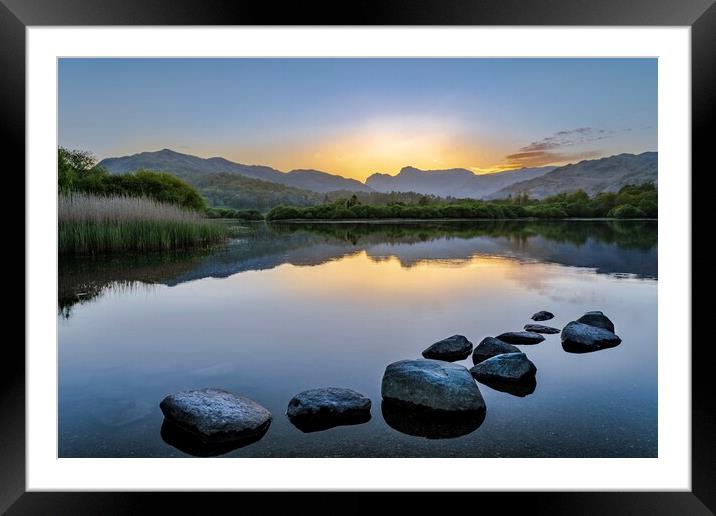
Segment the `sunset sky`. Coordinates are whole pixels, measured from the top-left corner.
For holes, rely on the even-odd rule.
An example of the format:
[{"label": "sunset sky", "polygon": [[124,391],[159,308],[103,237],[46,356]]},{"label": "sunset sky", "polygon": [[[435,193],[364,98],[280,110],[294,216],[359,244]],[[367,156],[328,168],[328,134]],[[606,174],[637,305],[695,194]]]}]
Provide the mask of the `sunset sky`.
[{"label": "sunset sky", "polygon": [[203,157],[222,156],[238,163],[267,165],[285,171],[300,168],[312,168],[361,180],[375,172],[394,174],[407,165],[425,169],[468,168],[479,174],[513,168],[560,164],[625,152],[657,151],[657,59],[365,59],[61,59],[59,63],[59,146],[92,151],[99,159],[167,148]]}]

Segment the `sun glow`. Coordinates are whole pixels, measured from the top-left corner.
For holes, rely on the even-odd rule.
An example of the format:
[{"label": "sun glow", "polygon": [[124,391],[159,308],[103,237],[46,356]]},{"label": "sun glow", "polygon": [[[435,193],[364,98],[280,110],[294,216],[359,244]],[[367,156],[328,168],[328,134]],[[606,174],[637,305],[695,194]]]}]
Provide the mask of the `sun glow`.
[{"label": "sun glow", "polygon": [[[231,156],[238,162],[267,164],[284,171],[299,168],[311,168],[363,181],[374,172],[397,174],[403,167],[411,166],[425,170],[464,168],[480,173],[487,173],[501,170],[492,164],[500,162],[508,148],[490,138],[477,135],[467,129],[465,124],[457,120],[408,117],[409,118],[373,120],[358,124],[319,140],[310,142],[301,141],[273,143],[270,148],[236,148]],[[478,170],[470,165],[476,163],[484,167]]]},{"label": "sun glow", "polygon": [[304,267],[300,265],[284,265],[275,270],[276,277],[302,298],[332,296],[341,291],[355,301],[362,300],[367,303],[375,303],[376,296],[396,302],[404,298],[412,298],[438,292],[470,290],[478,283],[481,289],[498,289],[499,282],[513,269],[521,266],[520,261],[496,256],[476,256],[460,259],[402,261],[394,255],[378,255],[371,251],[363,250],[318,267]]}]

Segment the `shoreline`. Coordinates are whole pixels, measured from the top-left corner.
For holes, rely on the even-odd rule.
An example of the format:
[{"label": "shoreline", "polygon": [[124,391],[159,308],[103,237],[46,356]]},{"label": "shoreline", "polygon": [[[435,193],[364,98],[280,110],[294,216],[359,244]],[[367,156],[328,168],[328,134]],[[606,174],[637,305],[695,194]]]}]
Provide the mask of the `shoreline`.
[{"label": "shoreline", "polygon": [[[549,219],[543,218],[532,217],[528,218],[431,218],[427,219],[415,218],[373,219],[289,219],[265,220],[264,222],[268,224],[275,223],[320,223],[335,224],[358,223],[392,223],[439,222],[502,222],[506,221],[517,222],[526,222],[543,221],[547,222],[562,221],[617,221],[621,222],[630,221],[645,221],[658,222],[658,218],[632,218],[628,219],[610,218],[569,218]],[[259,221],[246,221],[249,222],[261,222]]]}]

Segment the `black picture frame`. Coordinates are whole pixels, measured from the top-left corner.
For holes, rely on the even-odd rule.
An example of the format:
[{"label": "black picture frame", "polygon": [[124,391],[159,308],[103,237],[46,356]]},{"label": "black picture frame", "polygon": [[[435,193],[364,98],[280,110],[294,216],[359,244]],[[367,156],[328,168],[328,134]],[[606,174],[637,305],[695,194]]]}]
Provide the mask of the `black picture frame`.
[{"label": "black picture frame", "polygon": [[[0,110],[5,148],[14,171],[25,169],[25,103],[25,30],[27,26],[60,25],[454,25],[691,26],[692,53],[692,170],[705,169],[711,144],[709,130],[716,108],[716,7],[713,0],[433,0],[360,0],[350,3],[315,1],[283,5],[235,0],[0,0]],[[256,493],[99,493],[25,492],[25,354],[17,339],[6,339],[3,351],[0,399],[0,510],[12,514],[127,514],[141,512],[156,507],[166,512],[206,512],[224,501],[238,509],[267,504],[267,495]],[[489,493],[451,494],[451,504],[461,499],[474,506],[492,502],[500,505],[509,496],[509,509],[552,514],[713,514],[716,507],[716,487],[715,415],[708,351],[713,343],[694,341],[692,348],[692,492],[651,492]],[[323,493],[270,494],[270,513],[282,503],[305,512],[362,512],[378,502],[372,494],[350,493],[337,500]],[[423,494],[414,493],[401,499],[402,511],[428,508],[430,503]],[[24,181],[18,180],[18,189],[24,192]],[[686,347],[691,336],[677,344]]]}]

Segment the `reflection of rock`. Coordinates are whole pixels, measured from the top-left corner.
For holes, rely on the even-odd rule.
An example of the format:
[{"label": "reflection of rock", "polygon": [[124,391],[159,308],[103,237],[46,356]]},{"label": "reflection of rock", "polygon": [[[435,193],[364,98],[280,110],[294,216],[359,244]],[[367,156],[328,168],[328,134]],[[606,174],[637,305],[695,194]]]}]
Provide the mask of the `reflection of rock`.
[{"label": "reflection of rock", "polygon": [[195,434],[188,432],[164,418],[160,433],[163,440],[168,444],[189,455],[200,457],[209,457],[222,455],[237,449],[244,447],[261,439],[268,429],[268,426],[260,433],[244,438],[226,442],[214,442],[208,443],[201,440]]},{"label": "reflection of rock", "polygon": [[149,403],[144,401],[126,400],[100,400],[98,404],[90,410],[91,415],[103,424],[108,426],[117,427],[123,427],[145,418],[150,415],[155,408]]},{"label": "reflection of rock", "polygon": [[299,429],[305,432],[324,430],[337,426],[363,423],[370,420],[371,400],[351,389],[330,387],[308,390],[300,393],[290,400],[287,410],[287,415],[293,424]]},{"label": "reflection of rock", "polygon": [[462,360],[468,357],[474,345],[465,337],[461,335],[454,335],[435,343],[422,352],[423,357],[430,359],[434,359],[448,361],[453,361]]},{"label": "reflection of rock", "polygon": [[508,332],[498,335],[497,338],[502,341],[514,344],[535,344],[540,342],[544,340],[543,336],[537,333],[526,331],[519,332]]},{"label": "reflection of rock", "polygon": [[543,321],[548,320],[553,318],[554,316],[555,315],[550,312],[546,311],[540,311],[532,315],[531,319],[535,321]]},{"label": "reflection of rock", "polygon": [[531,394],[535,391],[537,385],[535,376],[528,376],[525,380],[518,382],[513,382],[489,379],[483,379],[479,382],[495,390],[511,394],[515,396],[524,397]]},{"label": "reflection of rock", "polygon": [[577,322],[604,329],[610,332],[614,333],[615,329],[614,325],[611,320],[600,311],[591,311],[586,313],[577,320]]},{"label": "reflection of rock", "polygon": [[460,365],[447,362],[428,359],[403,360],[388,365],[383,376],[381,388],[383,399],[400,404],[422,407],[436,410],[453,411],[485,411],[484,401],[477,385],[466,368]]},{"label": "reflection of rock", "polygon": [[509,353],[495,356],[484,361],[472,367],[469,372],[479,381],[494,380],[508,382],[521,382],[535,376],[537,370],[535,365],[530,361],[524,353]]},{"label": "reflection of rock", "polygon": [[572,321],[566,325],[561,334],[563,350],[574,353],[585,353],[613,347],[620,345],[621,339],[613,333],[607,330],[602,328],[581,323],[576,321]]},{"label": "reflection of rock", "polygon": [[408,407],[387,401],[383,401],[381,407],[383,419],[392,428],[404,434],[432,439],[454,438],[466,435],[474,431],[481,425],[485,418],[486,411],[449,412]]},{"label": "reflection of rock", "polygon": [[369,422],[371,418],[370,412],[365,412],[352,415],[344,415],[328,418],[317,418],[305,417],[291,418],[290,421],[297,429],[305,433],[317,432],[326,430],[340,426],[348,426],[357,425]]},{"label": "reflection of rock", "polygon": [[159,405],[165,417],[174,424],[195,435],[202,441],[206,443],[227,442],[247,439],[266,432],[273,418],[269,411],[251,399],[237,395],[222,389],[207,388],[180,392],[165,397]]},{"label": "reflection of rock", "polygon": [[506,353],[517,353],[521,351],[518,348],[510,344],[493,337],[485,337],[474,349],[472,356],[473,363],[477,364],[485,360],[494,356]]},{"label": "reflection of rock", "polygon": [[561,331],[557,328],[552,327],[539,324],[527,324],[524,326],[524,330],[529,332],[545,334],[555,334]]}]

